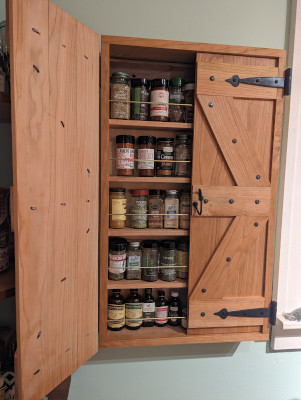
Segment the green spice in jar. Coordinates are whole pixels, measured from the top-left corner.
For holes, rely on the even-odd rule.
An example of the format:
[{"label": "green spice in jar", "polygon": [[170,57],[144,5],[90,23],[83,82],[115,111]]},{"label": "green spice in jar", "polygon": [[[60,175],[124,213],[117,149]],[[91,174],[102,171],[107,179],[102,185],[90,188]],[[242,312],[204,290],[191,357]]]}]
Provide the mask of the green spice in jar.
[{"label": "green spice in jar", "polygon": [[151,268],[154,267],[158,267],[159,263],[158,262],[158,242],[153,240],[144,240],[142,243],[143,250],[142,259],[142,267],[150,267],[148,268],[143,268],[142,271],[142,279],[146,281],[152,282],[158,280],[158,268]]},{"label": "green spice in jar", "polygon": [[137,229],[142,229],[147,228],[148,216],[148,190],[133,190],[131,191],[132,197],[132,208],[131,213],[133,214],[131,217],[131,227]]},{"label": "green spice in jar", "polygon": [[189,238],[179,238],[177,242],[177,266],[182,266],[188,268],[177,268],[177,277],[183,279],[187,279],[188,277],[189,257]]},{"label": "green spice in jar", "polygon": [[150,102],[150,81],[146,79],[142,78],[140,79],[132,79],[131,100],[138,103],[132,103],[131,111],[132,109],[131,118],[134,120],[138,120],[145,121],[149,120],[149,104],[144,102]]},{"label": "green spice in jar", "polygon": [[[176,242],[171,240],[167,240],[162,242],[163,250],[162,254],[162,258],[160,272],[160,279],[164,280],[165,281],[174,281],[177,277],[177,273],[176,268],[170,268],[170,267],[175,266],[176,266],[177,260]],[[169,267],[169,268],[163,268],[165,267]]]},{"label": "green spice in jar", "polygon": [[184,84],[184,80],[180,77],[175,77],[170,80],[169,94],[170,102],[171,103],[169,109],[169,121],[174,122],[184,122],[185,113],[184,112],[184,107],[181,105],[184,101],[184,94],[182,88]]},{"label": "green spice in jar", "polygon": [[132,242],[128,244],[127,261],[126,279],[141,279],[141,271],[142,255],[142,251],[140,246],[140,242]]},{"label": "green spice in jar", "polygon": [[121,119],[130,120],[130,82],[129,75],[125,73],[121,72],[117,72],[112,74],[111,81],[111,100],[115,100],[111,102],[111,119]]},{"label": "green spice in jar", "polygon": [[109,269],[108,276],[110,280],[119,280],[124,279],[124,275],[126,264],[126,259],[127,241],[122,238],[112,238],[109,242]]}]

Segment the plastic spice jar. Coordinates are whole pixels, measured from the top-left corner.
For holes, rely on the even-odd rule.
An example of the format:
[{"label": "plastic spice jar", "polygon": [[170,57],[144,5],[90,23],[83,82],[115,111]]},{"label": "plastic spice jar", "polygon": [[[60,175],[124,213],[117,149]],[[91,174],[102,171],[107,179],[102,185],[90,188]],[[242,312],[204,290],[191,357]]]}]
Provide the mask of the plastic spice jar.
[{"label": "plastic spice jar", "polygon": [[142,251],[140,246],[140,242],[132,242],[128,244],[127,258],[127,262],[126,279],[141,279],[141,271],[142,255]]},{"label": "plastic spice jar", "polygon": [[169,177],[173,175],[173,163],[165,160],[174,160],[174,139],[172,138],[158,138],[157,141],[156,160],[162,160],[162,162],[156,162],[156,172],[157,176],[169,176]]},{"label": "plastic spice jar", "polygon": [[134,148],[135,140],[134,136],[126,135],[117,135],[116,138],[116,163],[117,175],[126,176],[134,176]]},{"label": "plastic spice jar", "polygon": [[[153,240],[146,240],[142,242],[143,251],[142,258],[142,279],[146,281],[152,282],[158,280],[158,268],[151,268],[154,267],[158,267],[158,242]],[[149,268],[144,268],[147,267]]]},{"label": "plastic spice jar", "polygon": [[124,278],[124,274],[126,265],[126,261],[127,241],[122,238],[112,238],[109,242],[109,272],[108,277],[112,280],[120,280]]},{"label": "plastic spice jar", "polygon": [[125,189],[117,188],[111,188],[110,190],[109,211],[111,215],[110,216],[110,228],[116,229],[120,229],[125,228],[126,224],[126,208],[127,202],[126,198]]},{"label": "plastic spice jar", "polygon": [[188,277],[189,257],[189,238],[179,238],[177,242],[177,266],[186,267],[188,268],[177,268],[177,276],[178,278],[187,279]]},{"label": "plastic spice jar", "polygon": [[[185,104],[190,104],[194,105],[195,83],[188,83],[183,87],[184,95],[184,100]],[[185,107],[185,122],[190,123],[192,123],[194,118],[194,107]]]},{"label": "plastic spice jar", "polygon": [[148,190],[138,190],[136,189],[131,191],[132,197],[132,205],[131,214],[133,214],[131,217],[131,226],[132,228],[141,229],[147,228],[148,215]]},{"label": "plastic spice jar", "polygon": [[[116,119],[121,119],[130,120],[130,79],[128,74],[121,72],[117,72],[112,74],[111,81],[111,100],[115,100],[111,102],[111,118]],[[122,103],[122,100],[127,101]]]},{"label": "plastic spice jar", "polygon": [[180,214],[184,214],[179,216],[179,225],[181,229],[189,229],[190,227],[190,191],[184,191],[181,193],[180,200]]},{"label": "plastic spice jar", "polygon": [[170,104],[169,111],[169,121],[174,122],[184,122],[185,114],[184,107],[179,104],[184,103],[184,94],[182,88],[184,84],[184,79],[183,79],[179,77],[174,77],[176,78],[172,78],[169,82],[169,93],[170,103],[173,103],[173,105]]},{"label": "plastic spice jar", "polygon": [[139,176],[152,177],[155,175],[154,160],[155,150],[156,138],[153,136],[139,136],[138,139],[138,161],[138,168]]},{"label": "plastic spice jar", "polygon": [[[175,176],[182,177],[190,177],[191,175],[192,148],[191,135],[182,134],[176,136],[175,157],[175,161],[182,161],[175,164]],[[186,160],[188,162],[182,162]]]},{"label": "plastic spice jar", "polygon": [[149,222],[148,227],[154,229],[163,228],[163,224],[164,204],[164,191],[162,190],[150,190],[149,193]]},{"label": "plastic spice jar", "polygon": [[149,104],[144,102],[149,102],[150,98],[150,81],[146,79],[142,78],[143,79],[132,79],[131,100],[138,103],[132,103],[131,110],[131,118],[134,120],[140,120],[145,121],[149,120]]},{"label": "plastic spice jar", "polygon": [[151,120],[156,121],[161,121],[165,122],[168,121],[169,109],[169,104],[168,106],[169,101],[168,80],[164,79],[155,79],[151,81],[151,102],[157,104],[151,104],[150,110],[150,114]]},{"label": "plastic spice jar", "polygon": [[[162,268],[160,268],[160,279],[164,280],[165,281],[174,281],[177,277],[177,273],[176,268],[170,268],[170,267],[175,266],[176,266],[177,261],[177,257],[176,242],[171,240],[167,240],[162,242],[162,247],[163,247],[161,264]],[[169,267],[169,268],[163,268],[165,267]]]},{"label": "plastic spice jar", "polygon": [[164,229],[165,228],[170,228],[177,229],[179,226],[179,204],[178,191],[176,190],[168,190],[166,191],[165,204]]}]

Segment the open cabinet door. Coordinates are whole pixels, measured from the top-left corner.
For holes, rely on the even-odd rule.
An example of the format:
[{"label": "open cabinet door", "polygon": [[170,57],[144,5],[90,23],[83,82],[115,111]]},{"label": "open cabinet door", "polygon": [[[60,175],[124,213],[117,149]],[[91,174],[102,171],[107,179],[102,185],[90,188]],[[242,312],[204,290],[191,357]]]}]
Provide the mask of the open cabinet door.
[{"label": "open cabinet door", "polygon": [[250,315],[230,316],[227,312],[270,307],[272,274],[275,214],[283,100],[283,89],[241,83],[237,86],[225,80],[232,78],[277,77],[284,77],[284,59],[273,59],[225,55],[198,54],[197,61],[196,110],[195,114],[192,189],[192,203],[190,262],[189,291],[189,334],[233,334],[233,341],[260,339],[267,339],[269,330],[268,310],[256,310]]},{"label": "open cabinet door", "polygon": [[97,34],[47,0],[10,0],[9,18],[12,80],[12,117],[15,219],[16,276],[17,332],[17,377],[18,399],[23,400],[37,400],[42,398],[66,378],[98,350],[98,230],[99,118],[99,39]]}]

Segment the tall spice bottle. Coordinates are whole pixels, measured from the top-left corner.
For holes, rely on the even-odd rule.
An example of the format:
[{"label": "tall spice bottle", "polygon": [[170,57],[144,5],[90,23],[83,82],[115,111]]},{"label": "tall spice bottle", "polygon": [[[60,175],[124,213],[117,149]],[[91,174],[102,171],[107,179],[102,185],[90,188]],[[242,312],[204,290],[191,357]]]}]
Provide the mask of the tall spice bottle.
[{"label": "tall spice bottle", "polygon": [[124,327],[125,323],[125,302],[123,297],[120,293],[120,289],[113,289],[112,294],[109,298],[108,301],[108,329],[114,331],[119,331]]},{"label": "tall spice bottle", "polygon": [[140,295],[138,293],[138,289],[130,289],[130,293],[128,297],[126,298],[125,311],[125,325],[127,329],[132,330],[136,330],[142,327],[142,299]]},{"label": "tall spice bottle", "polygon": [[158,291],[158,298],[156,301],[156,315],[155,313],[156,318],[155,322],[156,326],[161,327],[163,327],[167,325],[168,321],[168,318],[167,320],[169,310],[168,303],[167,299],[163,296],[165,296],[165,292],[163,291]]},{"label": "tall spice bottle", "polygon": [[154,326],[155,322],[154,317],[155,319],[155,301],[153,296],[152,295],[152,290],[153,289],[149,288],[145,290],[145,296],[143,299],[143,306],[142,304],[143,310],[143,321],[142,326],[145,327],[150,327]]}]

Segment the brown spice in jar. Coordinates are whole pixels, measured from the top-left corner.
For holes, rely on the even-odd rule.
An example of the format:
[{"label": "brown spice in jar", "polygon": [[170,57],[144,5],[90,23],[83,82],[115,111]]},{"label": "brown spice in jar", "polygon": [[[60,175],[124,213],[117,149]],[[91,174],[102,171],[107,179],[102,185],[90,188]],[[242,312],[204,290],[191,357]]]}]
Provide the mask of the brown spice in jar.
[{"label": "brown spice in jar", "polygon": [[169,113],[169,104],[168,106],[169,101],[168,80],[164,79],[155,79],[151,81],[151,101],[155,104],[151,104],[150,111],[150,117],[152,121],[156,121],[167,122]]},{"label": "brown spice in jar", "polygon": [[173,174],[173,163],[167,161],[169,160],[173,161],[174,159],[174,139],[172,138],[158,138],[157,141],[156,160],[160,160],[162,162],[156,162],[156,172],[157,176],[172,176]]},{"label": "brown spice in jar", "polygon": [[159,229],[163,228],[164,201],[163,199],[164,191],[162,190],[150,190],[149,193],[149,224],[149,228],[155,229]]},{"label": "brown spice in jar", "polygon": [[116,138],[116,163],[117,175],[122,176],[134,176],[134,148],[135,140],[134,136],[126,135],[117,135]]},{"label": "brown spice in jar", "polygon": [[153,136],[139,136],[138,139],[138,161],[138,168],[139,176],[151,177],[155,176],[155,172],[154,161],[155,150],[156,138]]}]

